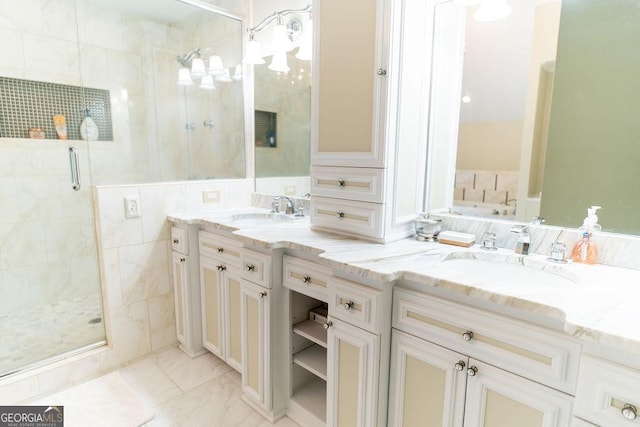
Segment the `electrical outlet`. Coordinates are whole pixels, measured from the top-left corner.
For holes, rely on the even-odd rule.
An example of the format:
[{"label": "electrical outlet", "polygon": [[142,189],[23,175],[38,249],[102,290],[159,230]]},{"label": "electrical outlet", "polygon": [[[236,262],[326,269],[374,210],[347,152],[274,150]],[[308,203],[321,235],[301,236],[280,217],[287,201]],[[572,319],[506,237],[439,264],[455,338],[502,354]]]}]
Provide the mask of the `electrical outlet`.
[{"label": "electrical outlet", "polygon": [[296,186],[294,185],[288,185],[284,187],[284,194],[288,196],[294,196],[296,193]]},{"label": "electrical outlet", "polygon": [[140,200],[139,196],[133,196],[124,198],[125,212],[125,218],[139,218],[141,214]]},{"label": "electrical outlet", "polygon": [[202,192],[202,199],[203,203],[216,203],[220,201],[220,191],[218,190],[206,190]]}]

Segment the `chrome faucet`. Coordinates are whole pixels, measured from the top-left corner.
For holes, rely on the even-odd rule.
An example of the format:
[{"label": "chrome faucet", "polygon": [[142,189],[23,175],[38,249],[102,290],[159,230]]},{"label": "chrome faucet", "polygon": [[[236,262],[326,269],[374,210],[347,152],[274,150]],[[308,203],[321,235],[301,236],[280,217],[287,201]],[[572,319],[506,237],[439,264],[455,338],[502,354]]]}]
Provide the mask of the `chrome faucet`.
[{"label": "chrome faucet", "polygon": [[527,225],[515,225],[509,230],[515,233],[519,233],[518,240],[515,250],[515,253],[523,255],[529,255],[529,248],[531,240],[529,226]]},{"label": "chrome faucet", "polygon": [[285,199],[287,203],[285,210],[285,214],[289,215],[294,214],[295,208],[294,202],[293,201],[290,197],[284,196],[280,196],[279,199]]}]

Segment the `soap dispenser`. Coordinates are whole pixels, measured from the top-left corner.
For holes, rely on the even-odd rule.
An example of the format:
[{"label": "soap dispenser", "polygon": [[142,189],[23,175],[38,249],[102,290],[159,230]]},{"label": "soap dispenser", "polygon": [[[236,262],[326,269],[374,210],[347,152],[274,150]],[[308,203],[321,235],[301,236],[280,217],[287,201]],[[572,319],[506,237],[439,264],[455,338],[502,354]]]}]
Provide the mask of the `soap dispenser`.
[{"label": "soap dispenser", "polygon": [[600,231],[601,227],[598,223],[598,218],[596,214],[597,210],[601,208],[600,206],[592,206],[587,209],[587,216],[584,220],[582,226],[578,229],[581,233],[581,238],[575,244],[572,250],[571,257],[574,262],[589,264],[596,264],[598,260],[599,255],[597,247],[593,241],[591,240],[595,231]]},{"label": "soap dispenser", "polygon": [[93,141],[98,140],[99,134],[99,130],[95,122],[90,114],[90,110],[86,108],[85,113],[85,117],[80,126],[80,135],[83,140]]}]

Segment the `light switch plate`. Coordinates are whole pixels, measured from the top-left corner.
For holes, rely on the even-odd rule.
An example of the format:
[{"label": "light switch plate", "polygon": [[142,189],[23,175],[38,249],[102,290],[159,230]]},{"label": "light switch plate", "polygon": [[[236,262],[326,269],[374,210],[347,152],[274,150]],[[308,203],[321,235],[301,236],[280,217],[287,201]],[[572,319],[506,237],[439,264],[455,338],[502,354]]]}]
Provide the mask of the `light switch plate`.
[{"label": "light switch plate", "polygon": [[125,218],[139,218],[141,214],[140,200],[139,196],[124,197],[125,213]]},{"label": "light switch plate", "polygon": [[202,199],[203,203],[216,203],[220,201],[220,191],[218,190],[204,190],[202,193]]}]

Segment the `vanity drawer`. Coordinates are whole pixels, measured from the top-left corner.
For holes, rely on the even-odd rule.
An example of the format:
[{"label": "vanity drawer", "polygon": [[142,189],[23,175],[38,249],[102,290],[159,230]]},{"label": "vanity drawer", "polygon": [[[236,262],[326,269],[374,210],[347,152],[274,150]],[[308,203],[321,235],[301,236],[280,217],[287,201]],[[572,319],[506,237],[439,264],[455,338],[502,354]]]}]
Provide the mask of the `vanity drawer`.
[{"label": "vanity drawer", "polygon": [[315,166],[311,168],[311,193],[315,196],[320,196],[351,200],[379,203],[383,203],[384,181],[384,169],[362,168],[347,168]]},{"label": "vanity drawer", "polygon": [[271,277],[271,257],[268,255],[244,249],[241,253],[241,277],[256,284],[266,288],[272,288]]},{"label": "vanity drawer", "polygon": [[581,349],[581,345],[577,340],[558,332],[532,324],[417,292],[396,288],[394,292],[393,319],[394,328],[410,333],[424,339],[530,379],[573,395],[575,394]]},{"label": "vanity drawer", "polygon": [[364,202],[357,202],[335,199],[317,197],[313,197],[311,201],[311,224],[312,228],[338,231],[346,234],[353,235],[376,238],[382,238],[382,224],[384,205]]},{"label": "vanity drawer", "polygon": [[283,258],[283,285],[288,288],[295,291],[315,298],[324,302],[328,302],[329,282],[331,278],[331,271],[327,268],[306,260],[285,255]]},{"label": "vanity drawer", "polygon": [[[583,356],[580,367],[580,374],[574,407],[575,415],[598,425],[607,426],[640,426],[640,371],[590,356]],[[628,418],[623,416],[623,409]]]},{"label": "vanity drawer", "polygon": [[355,283],[340,279],[332,278],[330,282],[329,291],[329,304],[328,302],[329,315],[376,334],[379,333],[380,322],[378,320],[378,308],[381,292]]},{"label": "vanity drawer", "polygon": [[182,229],[177,227],[171,227],[171,238],[172,250],[176,251],[182,254],[189,255],[188,247],[189,249],[188,238],[188,232],[186,229]]},{"label": "vanity drawer", "polygon": [[241,254],[241,244],[235,240],[230,238],[220,236],[216,234],[204,231],[199,231],[199,251],[200,255],[209,257],[224,262],[230,267],[240,268],[241,264],[240,258]]}]

